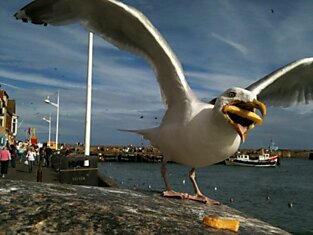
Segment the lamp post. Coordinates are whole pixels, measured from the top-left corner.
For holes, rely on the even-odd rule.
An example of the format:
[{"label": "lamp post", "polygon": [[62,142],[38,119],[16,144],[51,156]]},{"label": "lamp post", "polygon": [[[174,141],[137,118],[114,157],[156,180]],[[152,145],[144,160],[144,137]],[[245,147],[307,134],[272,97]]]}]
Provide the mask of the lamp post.
[{"label": "lamp post", "polygon": [[59,124],[59,106],[60,108],[59,101],[59,91],[58,89],[57,96],[57,103],[55,103],[51,102],[49,97],[48,95],[44,101],[46,101],[44,102],[51,105],[57,108],[57,112],[56,125],[56,149],[58,149],[58,140]]},{"label": "lamp post", "polygon": [[93,33],[89,31],[88,50],[88,63],[87,74],[86,93],[86,107],[85,126],[85,155],[88,156],[90,155],[90,138],[91,118],[91,108],[92,88],[92,68],[93,48]]},{"label": "lamp post", "polygon": [[49,123],[49,129],[48,134],[49,132],[48,137],[48,144],[49,142],[48,146],[50,146],[51,137],[50,139],[51,133],[51,116],[50,114],[49,119],[45,118],[47,117],[43,117],[43,120]]}]

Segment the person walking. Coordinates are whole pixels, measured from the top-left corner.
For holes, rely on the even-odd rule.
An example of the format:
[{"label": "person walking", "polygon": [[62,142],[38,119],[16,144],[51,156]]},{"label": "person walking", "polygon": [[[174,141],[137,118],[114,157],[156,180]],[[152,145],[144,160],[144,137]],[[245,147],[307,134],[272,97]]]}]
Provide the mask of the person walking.
[{"label": "person walking", "polygon": [[1,176],[3,179],[8,172],[9,162],[11,159],[11,155],[8,149],[8,147],[4,147],[4,148],[0,150],[0,154],[1,170]]},{"label": "person walking", "polygon": [[18,153],[18,159],[21,164],[23,160],[24,151],[24,147],[22,143],[19,143],[17,147]]},{"label": "person walking", "polygon": [[32,172],[34,163],[36,158],[36,152],[33,146],[30,146],[29,150],[28,151],[26,157],[27,162],[28,160],[28,168],[30,173]]},{"label": "person walking", "polygon": [[39,159],[37,171],[37,182],[42,182],[42,168],[44,164],[44,160],[45,152],[46,145],[44,143],[43,147],[40,147],[39,152]]},{"label": "person walking", "polygon": [[51,156],[52,152],[52,150],[48,145],[45,149],[45,166],[49,167],[50,163]]},{"label": "person walking", "polygon": [[14,168],[16,167],[16,163],[17,155],[18,154],[17,149],[15,145],[16,144],[11,144],[13,145],[10,145],[9,151],[11,155],[11,167]]}]

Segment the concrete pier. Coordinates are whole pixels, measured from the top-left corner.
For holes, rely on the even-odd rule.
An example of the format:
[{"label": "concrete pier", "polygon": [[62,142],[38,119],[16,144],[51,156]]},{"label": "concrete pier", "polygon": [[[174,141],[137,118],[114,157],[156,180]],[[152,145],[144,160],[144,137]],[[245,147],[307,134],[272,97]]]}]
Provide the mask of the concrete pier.
[{"label": "concrete pier", "polygon": [[[20,163],[14,168],[9,168],[9,172],[5,179],[0,178],[0,234],[209,234],[235,234],[226,230],[219,230],[207,227],[202,222],[204,216],[225,217],[240,220],[239,234],[288,234],[287,232],[244,214],[225,205],[211,206],[195,202],[163,198],[160,193],[151,191],[143,192],[117,188],[60,184],[57,172],[51,168],[43,167],[42,182],[36,182],[36,165],[32,173],[28,173],[28,167]],[[110,182],[106,176],[97,175],[105,182],[109,182],[107,185],[114,185],[114,182]]]},{"label": "concrete pier", "polygon": [[287,232],[256,219],[250,217],[225,205],[211,206],[195,202],[163,198],[159,192],[141,192],[123,189],[46,183],[39,183],[27,181],[0,179],[0,231],[4,234],[235,234],[229,231],[210,228],[203,224],[202,220],[205,215],[224,217],[240,220],[239,234],[288,234]]}]

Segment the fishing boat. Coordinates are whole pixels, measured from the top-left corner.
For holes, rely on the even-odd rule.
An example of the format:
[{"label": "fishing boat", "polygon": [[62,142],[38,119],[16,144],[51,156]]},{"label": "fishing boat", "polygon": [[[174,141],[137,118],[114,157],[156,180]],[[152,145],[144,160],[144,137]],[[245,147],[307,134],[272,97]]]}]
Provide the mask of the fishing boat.
[{"label": "fishing boat", "polygon": [[266,150],[262,149],[259,150],[253,153],[242,153],[238,152],[233,156],[225,160],[225,164],[228,165],[246,166],[259,167],[274,167],[278,165],[279,165],[279,158],[278,154],[271,151],[267,149]]}]

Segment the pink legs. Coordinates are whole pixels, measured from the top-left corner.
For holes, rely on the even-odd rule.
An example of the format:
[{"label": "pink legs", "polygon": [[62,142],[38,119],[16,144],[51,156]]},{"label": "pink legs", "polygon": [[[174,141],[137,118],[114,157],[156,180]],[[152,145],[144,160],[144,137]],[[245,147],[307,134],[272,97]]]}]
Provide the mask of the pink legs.
[{"label": "pink legs", "polygon": [[173,191],[169,183],[168,178],[166,164],[167,162],[164,160],[161,165],[161,174],[163,178],[165,185],[166,191],[163,192],[163,196],[166,197],[171,197],[183,199],[187,199],[188,198],[188,194],[186,193],[182,193]]},{"label": "pink legs", "polygon": [[219,202],[209,198],[202,194],[197,184],[196,179],[195,168],[192,168],[189,174],[189,177],[193,185],[195,191],[195,195],[189,195],[188,199],[197,201],[210,204],[213,205],[217,205],[221,204]]},{"label": "pink legs", "polygon": [[193,185],[195,191],[195,195],[190,195],[186,193],[177,192],[173,191],[169,183],[168,178],[166,165],[167,161],[163,161],[161,167],[161,174],[164,180],[166,191],[163,192],[163,196],[166,197],[172,197],[182,199],[187,199],[197,201],[204,203],[207,203],[213,205],[217,205],[221,204],[219,202],[209,198],[202,194],[197,184],[196,179],[195,168],[192,168],[189,174],[189,177]]}]

